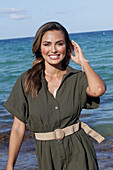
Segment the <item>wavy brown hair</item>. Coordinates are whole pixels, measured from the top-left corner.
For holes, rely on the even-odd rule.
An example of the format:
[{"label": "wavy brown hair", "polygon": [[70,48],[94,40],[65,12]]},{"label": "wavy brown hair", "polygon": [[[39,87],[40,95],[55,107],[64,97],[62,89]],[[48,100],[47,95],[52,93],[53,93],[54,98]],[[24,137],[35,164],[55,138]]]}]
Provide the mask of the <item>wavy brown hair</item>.
[{"label": "wavy brown hair", "polygon": [[37,96],[39,89],[40,91],[41,85],[41,72],[44,71],[45,68],[43,56],[41,54],[41,43],[43,35],[48,31],[57,30],[62,32],[64,36],[66,44],[66,55],[64,59],[62,61],[62,67],[66,69],[66,68],[69,63],[70,57],[70,53],[72,52],[73,48],[73,46],[69,38],[68,32],[67,31],[62,25],[57,22],[49,22],[47,23],[46,23],[39,28],[35,36],[32,48],[32,52],[33,52],[36,58],[33,62],[32,67],[27,71],[25,81],[25,93],[28,94],[32,94],[33,97]]}]

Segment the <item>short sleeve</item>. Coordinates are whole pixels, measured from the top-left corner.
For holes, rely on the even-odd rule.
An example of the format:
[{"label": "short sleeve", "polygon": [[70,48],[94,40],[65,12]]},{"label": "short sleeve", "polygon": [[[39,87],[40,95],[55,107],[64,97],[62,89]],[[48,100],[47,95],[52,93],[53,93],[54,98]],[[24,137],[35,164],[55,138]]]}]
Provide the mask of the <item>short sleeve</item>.
[{"label": "short sleeve", "polygon": [[80,86],[81,100],[81,104],[82,108],[89,109],[95,109],[99,107],[100,101],[100,97],[91,97],[86,94],[86,89],[88,85],[87,77],[86,76],[84,72],[81,72],[80,82]]},{"label": "short sleeve", "polygon": [[16,117],[23,122],[26,123],[28,116],[28,112],[27,99],[24,93],[24,87],[25,73],[24,73],[22,74],[21,74],[19,78],[17,80],[14,86],[13,87],[12,91],[8,99],[3,105],[8,111],[9,112],[14,116]]}]

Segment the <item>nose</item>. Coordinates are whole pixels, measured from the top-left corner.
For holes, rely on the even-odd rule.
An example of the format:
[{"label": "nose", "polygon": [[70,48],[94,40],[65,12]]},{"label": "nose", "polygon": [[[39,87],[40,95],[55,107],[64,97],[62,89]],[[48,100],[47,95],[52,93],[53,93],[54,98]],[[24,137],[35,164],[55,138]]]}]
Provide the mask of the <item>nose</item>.
[{"label": "nose", "polygon": [[52,45],[51,48],[51,52],[55,53],[57,50],[55,45]]}]

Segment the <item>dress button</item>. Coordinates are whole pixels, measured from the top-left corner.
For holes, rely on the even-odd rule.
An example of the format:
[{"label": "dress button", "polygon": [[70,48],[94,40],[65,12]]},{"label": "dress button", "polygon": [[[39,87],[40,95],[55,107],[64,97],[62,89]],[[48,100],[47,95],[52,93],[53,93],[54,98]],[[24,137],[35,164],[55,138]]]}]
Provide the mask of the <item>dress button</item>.
[{"label": "dress button", "polygon": [[61,157],[63,158],[64,156],[62,153]]},{"label": "dress button", "polygon": [[59,109],[58,108],[58,106],[55,106],[55,110]]}]

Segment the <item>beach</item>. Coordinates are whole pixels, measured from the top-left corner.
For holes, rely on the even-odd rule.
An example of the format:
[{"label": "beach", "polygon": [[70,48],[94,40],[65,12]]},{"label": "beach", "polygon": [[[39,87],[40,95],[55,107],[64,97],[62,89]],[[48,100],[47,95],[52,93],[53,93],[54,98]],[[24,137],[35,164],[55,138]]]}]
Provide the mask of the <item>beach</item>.
[{"label": "beach", "polygon": [[[94,69],[102,78],[106,82],[107,88],[106,93],[100,97],[100,105],[98,109],[87,110],[83,109],[81,115],[80,120],[88,124],[89,126],[97,131],[105,137],[105,140],[99,144],[95,141],[91,139],[95,147],[100,170],[113,170],[113,40],[113,31],[103,31],[97,32],[81,33],[75,34],[70,34],[70,39],[76,41],[81,47],[86,58]],[[32,50],[33,37],[28,38],[24,38],[4,40],[0,40],[0,61],[1,59],[0,66],[0,101],[0,169],[5,170],[7,162],[8,156],[8,149],[9,139],[11,128],[13,122],[13,118],[9,112],[4,109],[3,104],[7,99],[18,77],[24,72],[30,68],[32,63],[34,59],[33,57]],[[25,136],[16,164],[15,169],[20,170],[20,169],[29,170],[33,170],[38,169],[36,156],[35,153],[35,140],[33,136],[32,132],[30,132],[28,126],[27,128]],[[81,67],[70,61],[70,66],[76,69],[81,69]]]}]

